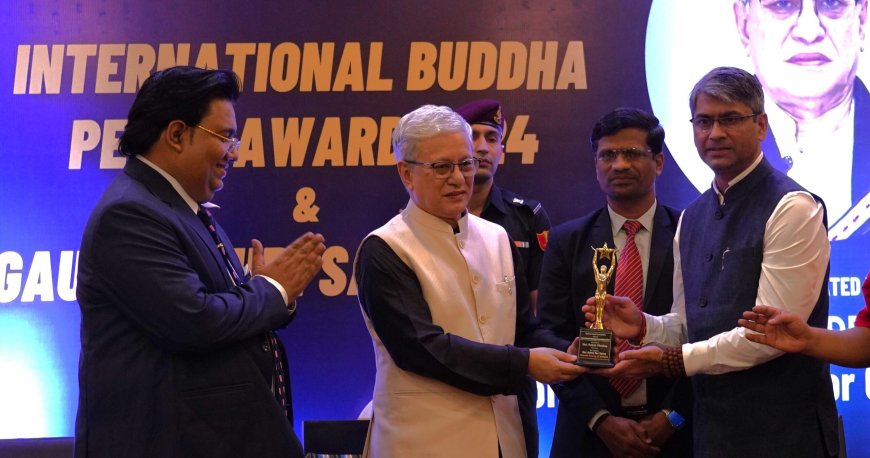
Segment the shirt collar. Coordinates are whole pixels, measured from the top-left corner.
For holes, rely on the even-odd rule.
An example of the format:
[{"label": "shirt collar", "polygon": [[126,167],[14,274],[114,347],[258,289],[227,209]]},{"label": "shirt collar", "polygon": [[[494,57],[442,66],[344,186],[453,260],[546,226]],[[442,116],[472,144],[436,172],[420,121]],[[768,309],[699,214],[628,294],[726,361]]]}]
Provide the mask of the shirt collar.
[{"label": "shirt collar", "polygon": [[[655,210],[657,206],[657,199],[654,199],[653,203],[647,211],[635,220],[641,223],[642,227],[649,231],[652,228],[654,220]],[[615,236],[623,226],[623,225],[629,219],[617,213],[608,205],[607,208],[610,218],[612,232]]]},{"label": "shirt collar", "polygon": [[[760,164],[764,157],[764,154],[759,154],[756,158],[752,164],[734,178],[728,182],[728,189],[726,189],[726,193],[730,189],[736,184],[747,176]],[[714,180],[712,184],[712,189],[716,194],[719,200],[720,204],[724,201],[724,195],[719,190]]]},{"label": "shirt collar", "polygon": [[499,211],[503,214],[507,213],[501,189],[497,185],[493,184],[491,188],[484,207],[485,212],[490,205],[495,207]]},{"label": "shirt collar", "polygon": [[[173,188],[182,198],[194,213],[198,213],[200,205],[185,191],[181,185],[175,178],[155,164],[141,155],[136,155],[135,157],[157,172],[167,180]],[[211,208],[218,208],[220,207],[210,202],[202,203],[202,207]]]},{"label": "shirt collar", "polygon": [[409,201],[403,212],[409,218],[417,223],[436,231],[453,234],[458,234],[467,233],[468,215],[468,211],[463,211],[462,215],[458,221],[458,231],[454,230],[453,226],[442,219],[425,211],[414,203],[413,199],[409,199]]}]

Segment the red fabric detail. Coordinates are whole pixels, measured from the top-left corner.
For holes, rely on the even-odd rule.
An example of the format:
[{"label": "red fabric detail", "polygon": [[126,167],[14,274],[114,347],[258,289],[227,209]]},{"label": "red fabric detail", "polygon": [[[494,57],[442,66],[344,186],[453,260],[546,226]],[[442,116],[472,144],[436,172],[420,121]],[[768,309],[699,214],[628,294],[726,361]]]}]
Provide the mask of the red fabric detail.
[{"label": "red fabric detail", "polygon": [[[635,240],[636,233],[643,226],[637,221],[629,220],[622,226],[628,236],[617,264],[616,279],[614,296],[624,296],[630,298],[638,308],[642,308],[643,300],[643,270],[640,255]],[[620,394],[624,398],[635,392],[642,382],[638,379],[618,378],[611,378],[610,383]],[[618,339],[618,353],[632,347],[627,340]]]}]

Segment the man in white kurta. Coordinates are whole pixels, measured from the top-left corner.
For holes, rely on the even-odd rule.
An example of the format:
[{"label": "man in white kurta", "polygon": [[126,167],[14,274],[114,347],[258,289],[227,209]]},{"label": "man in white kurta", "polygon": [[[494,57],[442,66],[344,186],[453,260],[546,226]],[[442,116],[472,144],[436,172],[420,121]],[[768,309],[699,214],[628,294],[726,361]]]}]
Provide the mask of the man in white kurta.
[{"label": "man in white kurta", "polygon": [[520,348],[518,342],[547,342],[566,349],[569,342],[548,340],[529,321],[526,283],[516,275],[510,240],[502,228],[465,212],[477,161],[472,157],[470,128],[461,117],[446,107],[423,106],[402,118],[393,135],[399,174],[411,198],[405,210],[365,238],[357,255],[355,274],[364,318],[373,340],[377,369],[373,405],[373,420],[367,450],[371,456],[526,457],[526,447],[515,394],[522,389],[525,374],[547,383],[571,379],[584,370],[572,364],[576,357],[550,348]]}]

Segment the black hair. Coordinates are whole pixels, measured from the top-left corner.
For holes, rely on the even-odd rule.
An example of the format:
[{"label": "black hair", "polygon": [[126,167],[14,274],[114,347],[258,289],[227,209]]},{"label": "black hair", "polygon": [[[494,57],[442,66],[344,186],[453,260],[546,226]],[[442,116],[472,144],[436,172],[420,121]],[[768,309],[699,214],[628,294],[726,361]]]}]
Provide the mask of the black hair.
[{"label": "black hair", "polygon": [[228,100],[233,103],[238,99],[240,90],[239,80],[233,72],[228,70],[208,70],[187,66],[176,66],[153,73],[142,85],[130,109],[126,126],[119,140],[119,153],[125,156],[133,156],[147,152],[170,122],[180,120],[191,127],[197,125],[206,114],[213,100]]},{"label": "black hair", "polygon": [[597,152],[599,140],[603,137],[613,135],[624,129],[635,128],[643,130],[647,132],[646,142],[653,154],[658,154],[662,152],[664,143],[665,133],[658,120],[654,115],[640,109],[628,107],[620,107],[606,114],[597,121],[590,136],[590,141],[593,152]]}]

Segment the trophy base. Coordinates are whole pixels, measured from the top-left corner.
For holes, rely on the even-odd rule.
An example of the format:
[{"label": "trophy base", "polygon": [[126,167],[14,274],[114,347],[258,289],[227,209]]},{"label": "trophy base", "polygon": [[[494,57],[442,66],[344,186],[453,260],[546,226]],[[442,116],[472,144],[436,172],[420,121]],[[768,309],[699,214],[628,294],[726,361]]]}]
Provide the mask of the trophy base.
[{"label": "trophy base", "polygon": [[578,358],[575,365],[593,368],[609,368],[614,367],[613,358],[613,331],[604,329],[592,329],[583,327],[579,331],[579,339]]}]

